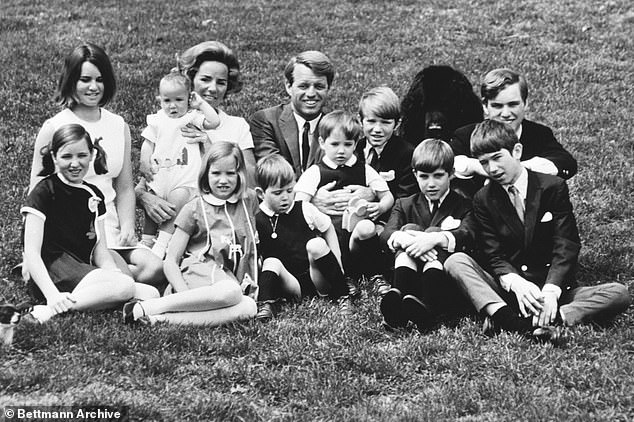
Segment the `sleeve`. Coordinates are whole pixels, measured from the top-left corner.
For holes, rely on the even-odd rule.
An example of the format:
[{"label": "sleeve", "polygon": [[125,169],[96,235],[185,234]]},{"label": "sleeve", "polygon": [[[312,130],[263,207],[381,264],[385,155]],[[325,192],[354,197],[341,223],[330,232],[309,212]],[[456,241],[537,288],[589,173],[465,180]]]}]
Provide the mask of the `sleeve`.
[{"label": "sleeve", "polygon": [[410,196],[418,191],[418,185],[411,167],[411,164],[413,149],[410,144],[406,144],[407,151],[401,156],[401,162],[399,167],[396,171],[397,179],[396,192],[393,192],[396,199],[397,198]]},{"label": "sleeve", "polygon": [[239,136],[238,140],[238,144],[241,150],[245,150],[254,148],[254,143],[250,128],[248,124],[245,119],[241,118],[236,118],[238,129]]},{"label": "sleeve", "polygon": [[158,134],[158,126],[159,116],[156,114],[150,114],[152,115],[147,115],[146,120],[147,124],[146,128],[142,131],[141,136],[149,141],[149,142],[156,143],[157,138]]},{"label": "sleeve", "polygon": [[545,126],[541,126],[541,133],[539,136],[542,146],[541,151],[538,155],[551,161],[558,168],[558,176],[564,179],[569,179],[577,173],[577,162],[573,156],[557,141],[551,129]]},{"label": "sleeve", "polygon": [[200,197],[195,197],[195,198],[183,206],[181,210],[178,214],[173,224],[191,236],[193,236],[197,229],[197,221],[200,215],[201,206],[200,203],[201,202]]},{"label": "sleeve", "polygon": [[389,248],[387,242],[394,232],[399,231],[406,223],[406,217],[405,212],[403,208],[403,203],[402,199],[397,199],[393,207],[388,220],[385,226],[383,231],[379,237],[382,248],[387,251]]},{"label": "sleeve", "polygon": [[461,221],[459,227],[448,232],[452,235],[455,241],[454,250],[449,250],[449,252],[463,252],[468,253],[475,247],[475,233],[477,223],[474,216],[473,210],[471,205],[465,207],[466,210],[461,217]]},{"label": "sleeve", "polygon": [[470,136],[472,131],[468,129],[471,127],[469,126],[457,129],[454,133],[449,143],[456,156],[465,155],[463,156],[471,157],[470,146]]},{"label": "sleeve", "polygon": [[205,117],[201,112],[197,111],[193,111],[192,114],[193,114],[190,123],[197,127],[199,129],[204,131],[204,125]]},{"label": "sleeve", "polygon": [[52,203],[53,193],[49,182],[47,183],[49,179],[44,179],[38,183],[28,195],[24,206],[19,210],[22,215],[29,213],[35,215],[45,221],[48,214]]},{"label": "sleeve", "polygon": [[321,176],[317,164],[310,167],[301,175],[294,188],[295,192],[300,192],[305,193],[311,196],[315,195],[317,191]]},{"label": "sleeve", "polygon": [[580,240],[571,202],[569,196],[568,188],[565,182],[560,180],[557,186],[555,186],[550,208],[553,216],[553,237],[552,256],[551,263],[545,283],[548,284],[553,284],[560,287],[573,279],[581,247]]},{"label": "sleeve", "polygon": [[379,173],[370,166],[366,164],[365,167],[366,182],[366,186],[370,187],[374,192],[381,192],[390,191],[386,181],[379,175]]},{"label": "sleeve", "polygon": [[271,121],[267,117],[265,110],[260,110],[252,115],[250,122],[250,131],[252,135],[252,139],[254,146],[254,151],[256,159],[257,160],[272,154],[279,154],[280,151],[275,134],[275,130]]},{"label": "sleeve", "polygon": [[320,211],[311,203],[306,201],[301,202],[303,214],[306,222],[312,230],[316,229],[321,233],[326,232],[332,223],[330,217]]}]

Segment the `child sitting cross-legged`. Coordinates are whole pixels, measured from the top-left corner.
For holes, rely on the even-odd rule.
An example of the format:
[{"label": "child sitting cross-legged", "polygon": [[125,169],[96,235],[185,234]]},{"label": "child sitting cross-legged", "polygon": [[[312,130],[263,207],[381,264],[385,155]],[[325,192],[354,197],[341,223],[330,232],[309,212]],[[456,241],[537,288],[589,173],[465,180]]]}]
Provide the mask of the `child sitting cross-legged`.
[{"label": "child sitting cross-legged", "polygon": [[[331,216],[339,241],[345,274],[353,279],[361,275],[373,275],[381,272],[380,247],[375,221],[392,207],[394,198],[386,182],[373,168],[357,159],[354,152],[363,131],[359,119],[350,113],[339,110],[330,113],[323,117],[319,124],[319,144],[325,155],[321,162],[308,168],[300,177],[295,188],[298,200],[311,201],[319,188],[332,182],[336,182],[333,189],[343,189],[352,185],[370,187],[379,201],[365,203],[355,202],[356,198],[351,199],[350,211],[341,216]],[[350,291],[355,293],[359,290],[350,279]]]},{"label": "child sitting cross-legged", "polygon": [[474,242],[472,208],[471,201],[450,190],[450,182],[453,172],[454,155],[449,145],[442,140],[427,139],[417,146],[412,157],[412,167],[420,192],[411,196],[397,200],[381,238],[383,244],[396,255],[393,286],[383,298],[380,307],[386,328],[391,329],[405,327],[410,320],[420,329],[427,328],[434,316],[464,307],[466,302],[454,281],[443,272],[443,260],[452,252],[470,250]]},{"label": "child sitting cross-legged", "polygon": [[266,320],[274,317],[280,299],[298,300],[302,297],[313,296],[317,294],[339,301],[344,312],[348,309],[349,293],[341,265],[340,251],[335,230],[329,217],[321,212],[311,203],[304,201],[295,201],[295,176],[293,168],[282,156],[274,154],[263,158],[258,162],[256,173],[258,197],[262,200],[259,212],[256,216],[256,225],[260,242],[259,250],[263,259],[262,272],[259,278],[258,312],[256,316],[257,320]]}]

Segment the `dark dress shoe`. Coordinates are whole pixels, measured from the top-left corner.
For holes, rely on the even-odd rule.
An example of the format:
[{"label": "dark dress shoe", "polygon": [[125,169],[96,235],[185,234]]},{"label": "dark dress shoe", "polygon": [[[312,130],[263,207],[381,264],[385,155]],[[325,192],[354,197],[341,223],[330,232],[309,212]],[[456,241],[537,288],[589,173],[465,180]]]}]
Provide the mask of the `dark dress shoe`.
[{"label": "dark dress shoe", "polygon": [[402,294],[399,289],[392,288],[382,297],[380,304],[380,311],[384,318],[384,324],[394,329],[403,327],[406,325],[407,321],[403,313],[402,298]]},{"label": "dark dress shoe", "polygon": [[430,323],[430,313],[428,308],[418,297],[411,295],[406,295],[402,301],[403,312],[406,319],[413,322],[419,330],[428,327]]},{"label": "dark dress shoe", "polygon": [[535,329],[532,333],[532,337],[536,340],[540,342],[549,343],[556,347],[562,346],[566,343],[567,339],[567,335],[565,327],[559,326],[547,326],[545,327],[539,327]]},{"label": "dark dress shoe", "polygon": [[263,302],[258,304],[258,310],[256,316],[256,320],[264,322],[273,319],[275,316],[275,307],[273,303],[269,302]]}]

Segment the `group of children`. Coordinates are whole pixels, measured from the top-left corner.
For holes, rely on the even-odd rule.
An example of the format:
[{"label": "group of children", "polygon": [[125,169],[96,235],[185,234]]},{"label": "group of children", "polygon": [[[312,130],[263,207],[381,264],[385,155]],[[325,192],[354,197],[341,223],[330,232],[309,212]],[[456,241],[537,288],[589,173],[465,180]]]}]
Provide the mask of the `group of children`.
[{"label": "group of children", "polygon": [[[164,296],[120,273],[103,246],[100,221],[104,212],[100,190],[82,180],[97,149],[81,125],[67,125],[58,130],[43,157],[46,177],[32,190],[22,211],[25,216],[25,263],[32,281],[30,285],[35,296],[50,304],[34,313],[42,321],[55,314],[72,309],[95,309],[126,301],[123,308],[124,322],[214,324],[255,316],[262,321],[274,317],[282,301],[298,301],[307,296],[324,296],[338,303],[343,314],[351,312],[350,303],[360,292],[357,281],[365,276],[380,284],[386,274],[392,279],[391,286],[382,286],[380,309],[386,329],[404,328],[410,323],[425,330],[437,315],[470,307],[454,280],[443,268],[444,260],[454,252],[472,253],[476,244],[476,223],[470,200],[450,190],[454,167],[454,155],[450,145],[438,139],[425,139],[414,149],[394,134],[400,118],[399,98],[387,87],[374,88],[361,97],[358,117],[345,111],[334,111],[322,117],[318,128],[323,160],[307,169],[296,182],[292,166],[282,156],[270,155],[257,162],[255,191],[247,185],[247,171],[240,147],[225,141],[209,145],[187,142],[179,132],[188,123],[210,130],[219,124],[217,111],[191,90],[189,79],[177,72],[163,77],[159,86],[161,111],[148,117],[141,154],[141,172],[148,189],[177,206],[177,216],[157,227],[146,215],[142,242],[164,261],[164,271],[169,284]],[[319,188],[334,181],[338,190],[356,184],[370,189],[375,200],[352,198],[343,214],[328,216],[311,203]]]}]

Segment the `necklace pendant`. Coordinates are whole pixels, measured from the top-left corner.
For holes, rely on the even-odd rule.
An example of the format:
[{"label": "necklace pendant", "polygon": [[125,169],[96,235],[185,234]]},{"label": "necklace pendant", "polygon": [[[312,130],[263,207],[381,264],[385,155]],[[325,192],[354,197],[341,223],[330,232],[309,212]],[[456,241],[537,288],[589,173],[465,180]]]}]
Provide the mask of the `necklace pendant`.
[{"label": "necklace pendant", "polygon": [[276,239],[278,236],[276,232],[273,232],[270,237],[273,239]]}]

